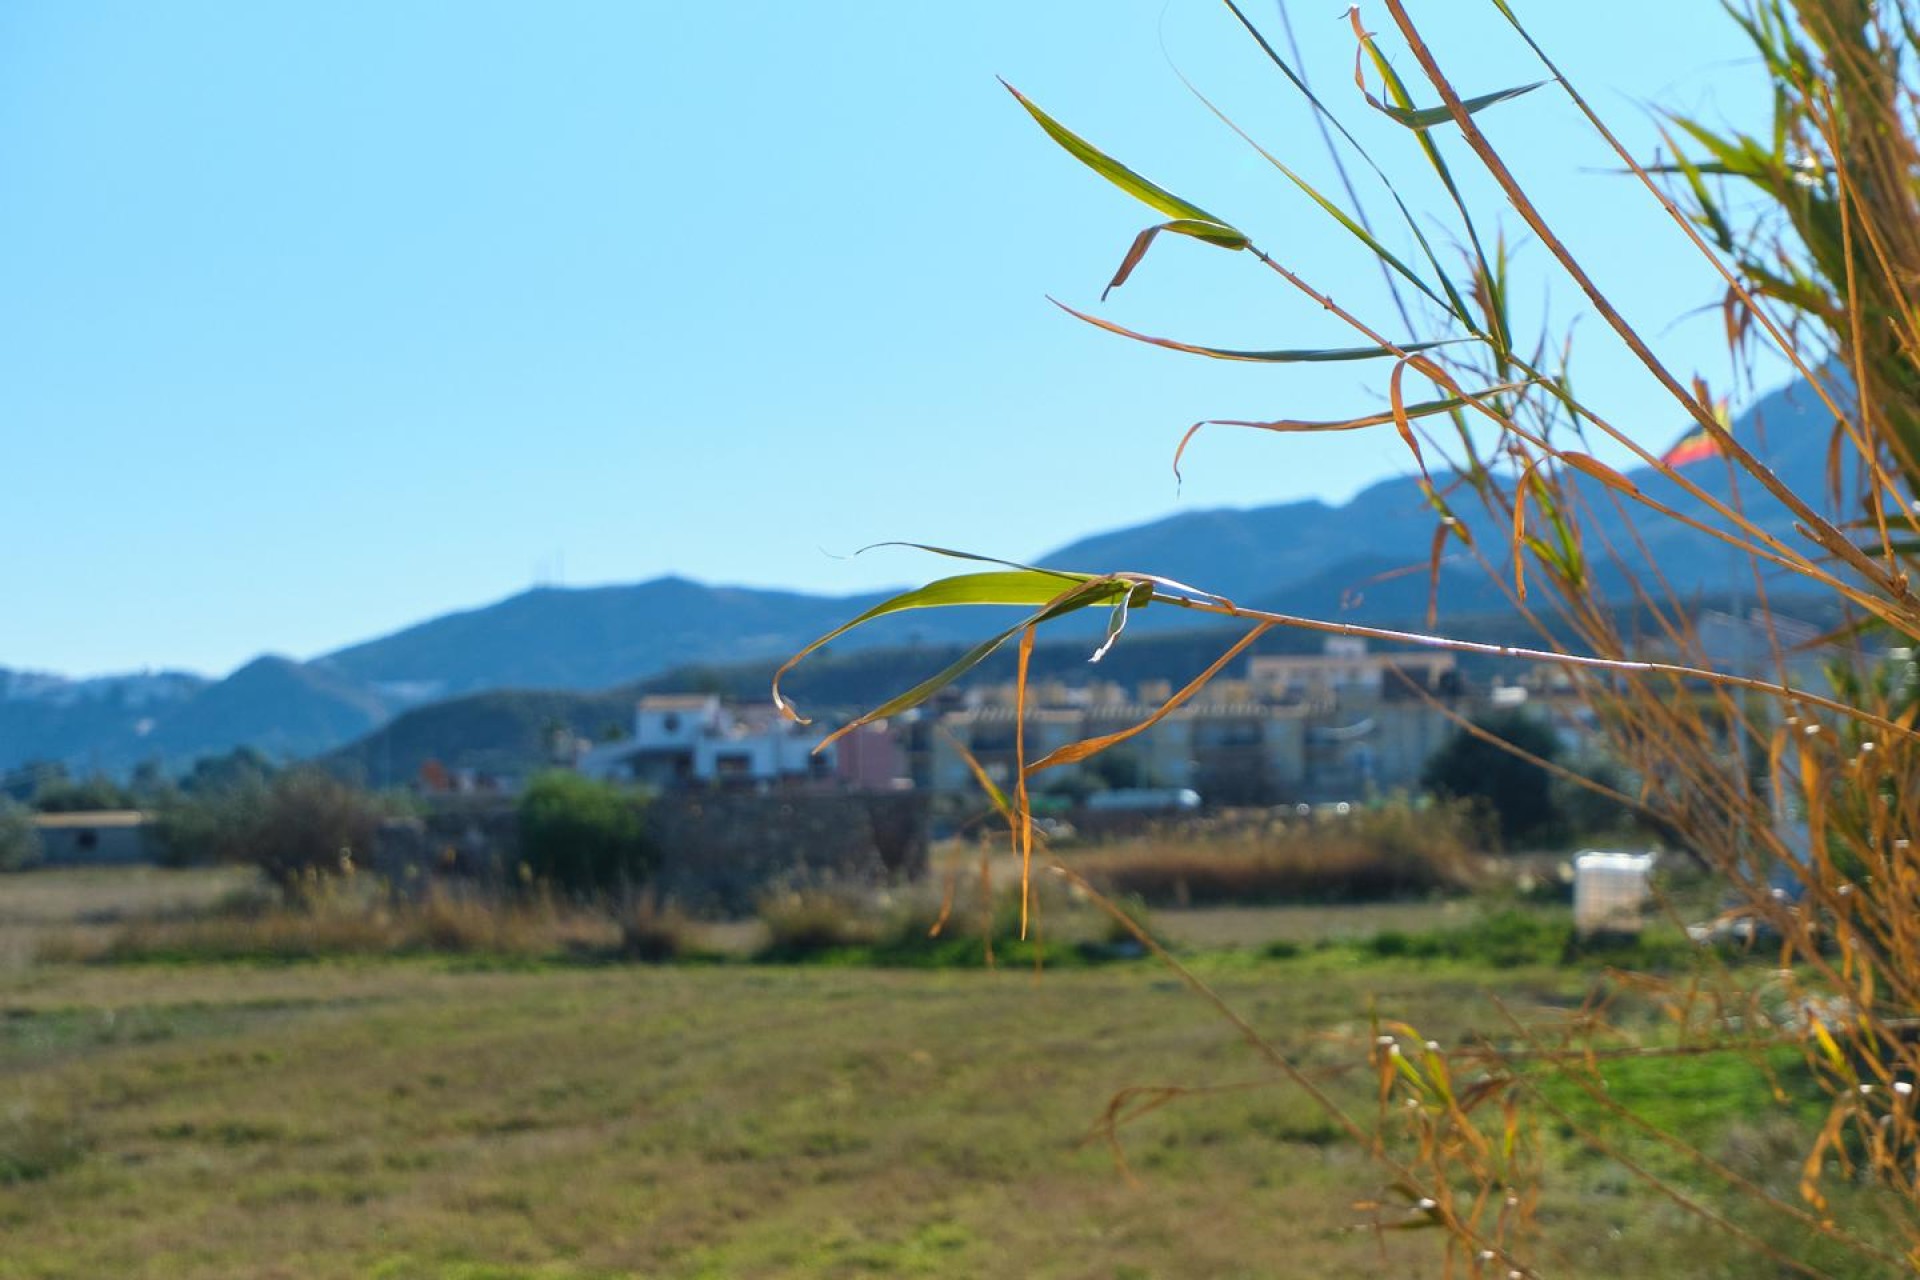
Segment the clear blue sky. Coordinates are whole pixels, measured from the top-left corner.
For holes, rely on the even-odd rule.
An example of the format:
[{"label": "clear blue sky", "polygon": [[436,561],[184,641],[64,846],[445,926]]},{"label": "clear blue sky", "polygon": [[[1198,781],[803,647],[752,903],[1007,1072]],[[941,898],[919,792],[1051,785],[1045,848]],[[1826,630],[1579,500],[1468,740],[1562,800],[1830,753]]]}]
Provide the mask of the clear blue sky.
[{"label": "clear blue sky", "polygon": [[[1329,172],[1306,115],[1218,6],[1203,0],[976,0],[968,5],[348,2],[290,4],[12,0],[0,9],[0,664],[79,674],[164,665],[219,673],[264,650],[308,656],[547,578],[588,585],[663,575],[841,593],[920,578],[944,567],[898,551],[843,558],[861,545],[895,537],[1029,557],[1086,533],[1192,508],[1345,495],[1406,465],[1393,437],[1204,436],[1177,491],[1168,461],[1194,418],[1334,414],[1375,404],[1383,368],[1349,365],[1319,372],[1215,364],[1139,347],[1087,329],[1045,304],[1044,292],[1090,306],[1133,234],[1153,217],[1054,149],[993,80],[1000,73],[1096,142],[1228,220],[1341,297],[1373,308],[1378,276],[1180,86],[1176,63],[1271,146],[1319,178]],[[1482,118],[1682,370],[1721,370],[1716,319],[1682,319],[1718,295],[1712,280],[1579,129],[1565,100],[1544,90]],[[1646,101],[1749,120],[1763,107],[1754,66],[1717,4],[1515,2],[1643,152],[1652,146]],[[1246,259],[1182,241],[1159,248],[1101,313],[1143,329],[1231,347],[1343,343],[1345,336]],[[1415,3],[1470,92],[1537,78],[1521,47],[1473,0]],[[1367,115],[1351,86],[1352,42],[1338,4],[1293,3],[1315,84],[1392,159],[1416,166],[1406,134]],[[1598,345],[1582,367],[1629,419],[1660,404]],[[1527,288],[1564,318],[1576,301],[1539,271]]]}]

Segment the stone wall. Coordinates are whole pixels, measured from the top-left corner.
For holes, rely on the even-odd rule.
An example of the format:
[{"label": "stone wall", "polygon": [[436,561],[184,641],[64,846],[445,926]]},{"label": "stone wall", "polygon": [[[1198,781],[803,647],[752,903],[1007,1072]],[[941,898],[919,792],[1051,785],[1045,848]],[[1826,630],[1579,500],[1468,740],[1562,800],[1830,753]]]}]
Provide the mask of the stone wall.
[{"label": "stone wall", "polygon": [[649,819],[663,854],[657,882],[661,895],[699,914],[747,914],[766,892],[822,884],[878,885],[914,879],[926,873],[928,850],[928,800],[923,794],[907,793],[752,795],[689,793],[663,795],[650,806]]},{"label": "stone wall", "polygon": [[[746,915],[763,894],[818,884],[880,885],[915,879],[925,874],[928,852],[928,799],[921,793],[742,794],[687,792],[661,795],[648,806],[648,821],[662,857],[653,887],[662,898],[705,915]],[[518,883],[518,818],[510,800],[491,797],[485,802],[443,806],[421,817],[384,823],[368,868],[386,879],[396,893],[416,897],[434,883],[458,879],[492,888]]]},{"label": "stone wall", "polygon": [[457,881],[494,891],[518,870],[518,817],[510,799],[491,796],[484,801],[436,806],[420,817],[388,820],[379,827],[368,869],[385,879],[393,893],[416,899],[434,885]]}]

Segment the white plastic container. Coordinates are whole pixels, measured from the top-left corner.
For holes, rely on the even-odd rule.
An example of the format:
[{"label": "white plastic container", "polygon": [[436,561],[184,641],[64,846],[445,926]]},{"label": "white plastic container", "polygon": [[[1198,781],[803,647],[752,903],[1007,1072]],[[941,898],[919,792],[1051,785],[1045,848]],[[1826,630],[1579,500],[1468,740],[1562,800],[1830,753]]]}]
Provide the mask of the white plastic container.
[{"label": "white plastic container", "polygon": [[1640,932],[1651,898],[1650,877],[1656,854],[1601,851],[1589,851],[1578,854],[1574,860],[1574,918],[1577,933],[1583,937],[1598,932]]}]

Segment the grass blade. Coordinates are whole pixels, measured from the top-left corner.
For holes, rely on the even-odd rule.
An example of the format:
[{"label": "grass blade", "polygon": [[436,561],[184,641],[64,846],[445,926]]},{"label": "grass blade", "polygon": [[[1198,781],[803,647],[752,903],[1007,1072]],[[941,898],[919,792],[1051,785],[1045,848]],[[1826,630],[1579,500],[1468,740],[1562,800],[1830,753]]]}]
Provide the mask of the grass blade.
[{"label": "grass blade", "polygon": [[1148,227],[1138,234],[1101,296],[1103,301],[1116,288],[1124,284],[1141,261],[1155,238],[1163,231],[1187,236],[1233,249],[1246,248],[1245,237],[1221,224],[1191,219],[1176,219],[1169,222]]},{"label": "grass blade", "polygon": [[1024,769],[1025,777],[1047,769],[1076,763],[1146,730],[1177,709],[1203,688],[1229,664],[1276,624],[1261,622],[1250,630],[1201,674],[1176,693],[1145,719],[1122,730],[1062,746]]},{"label": "grass blade", "polygon": [[[1417,109],[1376,102],[1376,107],[1389,117],[1414,131],[1422,131],[1451,120],[1453,116],[1446,106],[1441,106]],[[1543,80],[1463,100],[1461,106],[1470,115],[1483,109],[1528,93],[1550,82]]]},{"label": "grass blade", "polygon": [[[1010,638],[1029,628],[1090,606],[1124,601],[1149,585],[1118,577],[1086,578],[1059,589],[1060,576],[1040,571],[1030,573],[966,575],[971,579],[990,578],[1002,581],[987,586],[952,578],[893,598],[821,638],[783,665],[774,680],[774,703],[790,718],[806,723],[779,694],[778,681],[809,653],[873,617],[909,609],[968,604],[1032,604],[1043,583],[1052,587],[1035,611],[1017,623],[976,644],[948,667],[877,707],[843,725],[823,739],[818,750],[859,727],[916,707],[988,658]],[[933,587],[944,588],[932,602],[902,603],[926,595]]]},{"label": "grass blade", "polygon": [[1398,347],[1376,346],[1341,348],[1256,350],[1215,348],[1147,335],[1081,311],[1050,296],[1049,301],[1075,318],[1114,334],[1161,348],[1227,361],[1286,364],[1354,361],[1394,357],[1473,340],[1462,338],[1407,343]]},{"label": "grass blade", "polygon": [[[1055,141],[1071,154],[1117,187],[1172,219],[1207,224],[1225,234],[1229,239],[1216,241],[1236,248],[1245,248],[1246,238],[1210,213],[1162,188],[1102,152],[1060,124],[1024,95],[1002,80],[1003,85]],[[1231,243],[1231,237],[1238,237],[1238,244]]]},{"label": "grass blade", "polygon": [[[891,614],[930,608],[962,606],[1040,606],[1044,607],[1096,581],[1085,576],[1034,569],[1024,569],[963,575],[943,579],[889,598],[809,644],[777,670],[772,683],[772,698],[777,708],[787,717],[805,724],[780,692],[781,679],[809,655],[835,639],[871,621]],[[1127,588],[1109,580],[1093,595],[1109,598]],[[983,659],[1001,641],[996,641],[969,661],[963,657],[961,671]],[[1092,596],[1081,603],[1094,603]]]},{"label": "grass blade", "polygon": [[1147,228],[1137,236],[1102,296],[1125,282],[1160,232],[1178,234],[1234,251],[1247,249],[1251,243],[1245,234],[1196,205],[1155,184],[1065,128],[1006,81],[1000,82],[1063,149],[1115,186],[1173,220]]}]

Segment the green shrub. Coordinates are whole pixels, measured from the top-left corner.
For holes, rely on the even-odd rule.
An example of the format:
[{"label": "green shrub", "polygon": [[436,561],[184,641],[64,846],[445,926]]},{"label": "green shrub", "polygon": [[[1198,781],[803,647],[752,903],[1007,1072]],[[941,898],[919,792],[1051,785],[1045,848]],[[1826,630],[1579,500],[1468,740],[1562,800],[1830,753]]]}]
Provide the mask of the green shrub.
[{"label": "green shrub", "polygon": [[65,1171],[83,1159],[88,1149],[87,1136],[75,1115],[33,1106],[23,1101],[17,1101],[0,1112],[0,1187],[43,1180]]},{"label": "green shrub", "polygon": [[[1421,785],[1439,797],[1483,802],[1498,820],[1500,837],[1506,846],[1555,838],[1562,823],[1554,777],[1540,766],[1462,728],[1425,764]],[[1506,710],[1475,717],[1473,727],[1545,761],[1555,762],[1559,753],[1559,743],[1550,725],[1522,710]]]},{"label": "green shrub", "polygon": [[657,848],[645,824],[646,796],[642,792],[556,770],[535,777],[519,800],[518,817],[522,858],[533,877],[566,894],[585,896],[622,892],[648,883],[658,863]]},{"label": "green shrub", "polygon": [[263,804],[246,832],[242,859],[255,865],[292,900],[311,896],[319,882],[353,870],[355,860],[368,858],[379,823],[388,814],[377,798],[317,769],[305,768],[279,773],[267,787]]},{"label": "green shrub", "polygon": [[169,797],[155,816],[163,861],[169,864],[234,863],[257,866],[289,902],[310,900],[325,881],[350,871],[369,856],[376,831],[392,807],[380,797],[349,785],[321,769],[303,766],[268,777],[253,774]]},{"label": "green shrub", "polygon": [[266,806],[266,780],[256,778],[245,783],[177,793],[165,799],[155,812],[155,832],[162,864],[175,867],[244,862],[250,836]]},{"label": "green shrub", "polygon": [[1582,940],[1577,936],[1570,918],[1564,914],[1509,909],[1495,912],[1470,925],[1419,932],[1384,930],[1356,944],[1364,956],[1397,960],[1450,961],[1495,968],[1510,968],[1530,965],[1553,966],[1579,963],[1629,965],[1644,968],[1671,968],[1686,961],[1694,952],[1693,946],[1676,933],[1657,929],[1639,935],[1601,936]]},{"label": "green shrub", "polygon": [[30,811],[4,796],[0,796],[0,871],[20,870],[37,863],[42,855],[41,841]]},{"label": "green shrub", "polygon": [[[858,895],[818,889],[772,896],[762,901],[759,914],[769,937],[755,958],[763,962],[856,964],[895,968],[978,968],[992,962],[1010,967],[1034,964],[1036,958],[1053,967],[1102,962],[1139,954],[1137,946],[1117,945],[1118,937],[1133,943],[1133,937],[1103,913],[1093,920],[1084,906],[1073,908],[1062,886],[1046,886],[1044,907],[1039,905],[1043,887],[1035,885],[1035,903],[1041,917],[1025,939],[1021,937],[1020,891],[1014,886],[995,894],[990,916],[983,912],[978,894],[962,894],[944,910],[921,898],[893,907],[878,905]],[[1121,906],[1134,919],[1145,920],[1145,908],[1135,900]],[[1065,924],[1064,936],[1053,930],[1052,923]]]},{"label": "green shrub", "polygon": [[[1137,894],[1129,894],[1110,900],[1113,906],[1134,926],[1151,936],[1154,932],[1149,904]],[[1102,930],[1098,941],[1108,946],[1135,947],[1141,945],[1133,929],[1102,911]]]},{"label": "green shrub", "polygon": [[65,813],[122,810],[137,807],[135,797],[126,789],[103,775],[95,774],[83,779],[74,779],[63,776],[49,778],[36,789],[32,801],[33,809],[44,813]]},{"label": "green shrub", "polygon": [[1363,951],[1380,958],[1443,959],[1477,963],[1503,968],[1531,964],[1556,965],[1572,951],[1573,930],[1570,920],[1515,910],[1504,910],[1465,927],[1410,933],[1397,930],[1384,930],[1361,944]]}]

